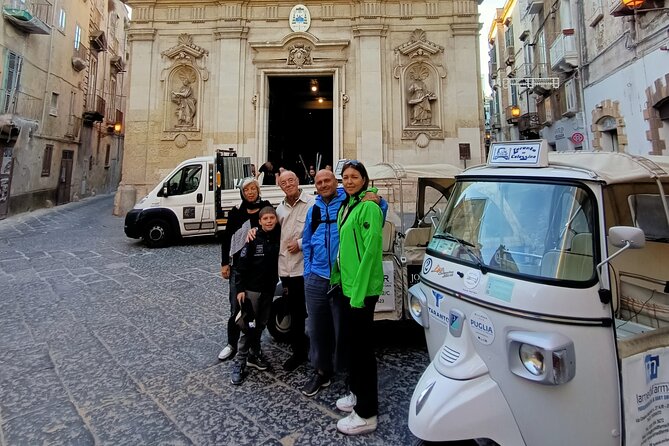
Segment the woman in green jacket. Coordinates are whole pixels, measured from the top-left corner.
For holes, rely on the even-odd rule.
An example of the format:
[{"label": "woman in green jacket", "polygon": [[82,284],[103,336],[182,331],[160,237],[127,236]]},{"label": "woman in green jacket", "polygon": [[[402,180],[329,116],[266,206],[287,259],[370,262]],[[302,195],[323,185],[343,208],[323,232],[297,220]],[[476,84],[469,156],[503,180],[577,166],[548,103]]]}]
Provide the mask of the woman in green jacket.
[{"label": "woman in green jacket", "polygon": [[351,435],[373,432],[377,426],[378,404],[378,390],[377,367],[373,343],[373,332],[374,309],[379,296],[383,292],[382,239],[383,216],[380,208],[374,201],[360,201],[367,189],[369,181],[367,172],[363,164],[354,160],[345,163],[342,170],[342,182],[348,198],[341,207],[338,216],[338,223],[340,243],[338,259],[331,275],[331,284],[341,286],[342,293],[350,302],[350,311],[346,318],[342,318],[339,329],[346,332],[347,349],[349,353],[349,384],[351,393],[337,401],[337,408],[352,413],[338,422],[337,427],[340,432]]}]

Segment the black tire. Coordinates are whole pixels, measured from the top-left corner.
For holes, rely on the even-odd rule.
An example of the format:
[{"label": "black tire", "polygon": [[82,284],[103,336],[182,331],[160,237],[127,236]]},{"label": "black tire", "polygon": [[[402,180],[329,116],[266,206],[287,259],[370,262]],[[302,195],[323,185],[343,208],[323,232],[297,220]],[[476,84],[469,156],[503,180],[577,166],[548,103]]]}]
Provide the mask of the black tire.
[{"label": "black tire", "polygon": [[271,305],[270,314],[267,326],[268,331],[277,342],[283,343],[287,343],[290,341],[291,327],[291,317],[287,306],[284,301],[285,297],[281,296],[282,297],[275,298]]},{"label": "black tire", "polygon": [[161,219],[152,219],[144,226],[143,239],[146,245],[151,248],[161,248],[167,246],[171,240],[171,230],[169,224],[165,221]]}]

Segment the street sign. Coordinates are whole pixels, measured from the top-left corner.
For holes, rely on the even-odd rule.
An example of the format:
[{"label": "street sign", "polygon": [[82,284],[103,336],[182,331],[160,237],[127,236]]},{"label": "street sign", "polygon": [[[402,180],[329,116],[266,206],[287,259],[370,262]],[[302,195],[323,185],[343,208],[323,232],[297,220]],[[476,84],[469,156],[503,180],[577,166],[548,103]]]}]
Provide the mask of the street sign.
[{"label": "street sign", "polygon": [[536,86],[555,89],[559,88],[559,78],[503,78],[502,81],[502,87],[506,89],[510,86],[517,86],[529,88],[532,88]]}]

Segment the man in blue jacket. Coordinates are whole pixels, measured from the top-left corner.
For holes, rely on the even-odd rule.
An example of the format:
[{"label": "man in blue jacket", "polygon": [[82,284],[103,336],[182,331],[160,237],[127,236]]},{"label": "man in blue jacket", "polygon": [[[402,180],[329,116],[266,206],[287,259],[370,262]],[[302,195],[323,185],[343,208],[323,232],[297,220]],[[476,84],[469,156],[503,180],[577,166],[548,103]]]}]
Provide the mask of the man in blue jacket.
[{"label": "man in blue jacket", "polygon": [[[321,389],[330,385],[334,371],[344,371],[348,368],[346,362],[347,354],[342,349],[344,343],[339,341],[344,338],[339,321],[346,317],[349,307],[349,301],[341,295],[339,288],[331,289],[329,282],[331,270],[337,259],[339,247],[339,236],[337,226],[337,215],[340,207],[346,200],[346,192],[339,186],[333,171],[322,169],[315,175],[315,184],[318,195],[312,208],[307,212],[302,239],[302,246],[304,258],[305,298],[308,316],[308,330],[310,341],[310,359],[315,371],[314,376],[302,387],[302,393],[307,396],[314,396]],[[385,218],[389,203],[375,195],[369,193],[364,199],[378,202]]]}]

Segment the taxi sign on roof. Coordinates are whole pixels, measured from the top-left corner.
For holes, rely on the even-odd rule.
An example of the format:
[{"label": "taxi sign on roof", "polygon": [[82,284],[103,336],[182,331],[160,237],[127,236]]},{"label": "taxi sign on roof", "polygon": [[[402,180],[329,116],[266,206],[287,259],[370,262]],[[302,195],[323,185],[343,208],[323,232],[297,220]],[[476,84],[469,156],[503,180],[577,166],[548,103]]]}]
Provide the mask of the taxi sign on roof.
[{"label": "taxi sign on roof", "polygon": [[488,164],[492,166],[515,167],[544,167],[548,166],[548,146],[545,140],[526,140],[523,141],[495,142],[491,144],[488,160]]}]

